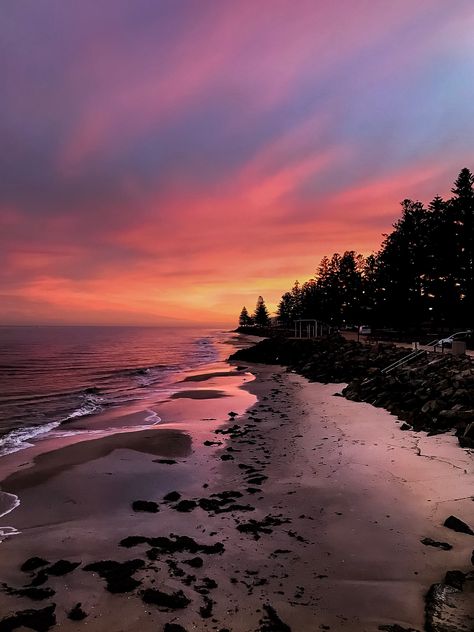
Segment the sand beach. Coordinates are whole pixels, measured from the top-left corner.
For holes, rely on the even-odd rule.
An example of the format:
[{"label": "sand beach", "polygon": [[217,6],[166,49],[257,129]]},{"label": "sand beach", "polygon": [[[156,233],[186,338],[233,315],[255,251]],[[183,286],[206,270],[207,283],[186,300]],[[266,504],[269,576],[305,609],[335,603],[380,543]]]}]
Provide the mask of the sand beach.
[{"label": "sand beach", "polygon": [[[400,432],[398,420],[383,410],[335,396],[342,385],[309,383],[304,378],[276,366],[252,365],[237,368],[223,364],[186,376],[180,395],[160,404],[161,423],[150,428],[45,439],[28,450],[3,458],[1,490],[19,497],[21,505],[1,519],[0,525],[19,531],[1,542],[0,564],[3,589],[0,593],[1,630],[19,629],[22,620],[33,629],[47,629],[54,624],[65,630],[119,631],[144,630],[229,630],[236,632],[279,630],[424,630],[426,591],[450,569],[469,571],[473,537],[444,528],[443,522],[451,513],[473,524],[471,456],[450,436],[425,437],[413,432]],[[464,622],[472,604],[472,594],[464,590],[456,604]],[[449,551],[421,543],[424,538],[450,545]],[[29,558],[40,558],[39,566],[20,570]]]}]

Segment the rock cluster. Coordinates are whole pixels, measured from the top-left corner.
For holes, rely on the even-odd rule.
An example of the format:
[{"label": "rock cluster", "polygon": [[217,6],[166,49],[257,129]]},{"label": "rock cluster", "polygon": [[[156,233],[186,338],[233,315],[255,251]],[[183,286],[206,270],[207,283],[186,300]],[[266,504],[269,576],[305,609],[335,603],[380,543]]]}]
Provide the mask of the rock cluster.
[{"label": "rock cluster", "polygon": [[405,355],[407,350],[388,344],[363,345],[354,341],[347,341],[338,335],[322,339],[304,339],[270,338],[261,341],[252,347],[239,350],[231,356],[230,360],[246,361],[287,366],[311,380],[327,383],[332,382],[349,382],[353,379],[366,377],[368,369],[382,369]]},{"label": "rock cluster", "polygon": [[369,345],[346,340],[338,336],[318,340],[277,338],[266,339],[249,348],[237,351],[230,359],[235,360],[284,365],[313,381],[328,382],[348,382],[342,394],[350,400],[366,402],[388,410],[407,423],[402,429],[424,430],[432,434],[448,432],[454,429],[462,447],[474,447],[474,365],[470,357],[427,352],[415,360],[389,372],[382,371],[408,354],[409,350],[390,344],[381,343]]},{"label": "rock cluster", "polygon": [[353,380],[343,391],[343,395],[351,400],[368,402],[376,406],[385,408],[409,424],[408,429],[422,430],[434,435],[455,430],[461,447],[474,448],[474,366],[470,358],[463,356],[442,355],[429,353],[424,356],[414,365],[409,364],[387,374],[372,373],[365,378]]}]

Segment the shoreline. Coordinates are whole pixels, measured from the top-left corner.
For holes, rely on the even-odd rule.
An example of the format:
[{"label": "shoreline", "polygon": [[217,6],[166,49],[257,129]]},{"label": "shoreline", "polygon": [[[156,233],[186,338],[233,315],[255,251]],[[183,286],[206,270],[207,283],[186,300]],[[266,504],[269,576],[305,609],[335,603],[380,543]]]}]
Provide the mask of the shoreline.
[{"label": "shoreline", "polygon": [[412,429],[434,435],[455,431],[460,446],[468,449],[474,447],[474,363],[470,357],[465,355],[438,354],[424,350],[407,354],[406,350],[395,345],[382,343],[367,344],[346,340],[337,334],[326,338],[311,339],[274,337],[258,341],[254,345],[237,351],[229,359],[233,361],[262,362],[267,364],[284,366],[313,382],[328,383],[346,383],[342,395],[348,399],[358,402],[366,402],[389,411],[405,422],[403,429]]},{"label": "shoreline", "polygon": [[[471,537],[445,529],[441,519],[448,510],[460,515],[472,505],[468,499],[474,481],[453,439],[444,434],[430,439],[431,452],[410,433],[400,433],[389,412],[332,395],[343,386],[316,384],[276,367],[255,364],[248,369],[257,377],[243,386],[255,403],[245,412],[228,418],[230,399],[178,399],[171,405],[188,406],[187,414],[149,430],[124,433],[61,446],[22,468],[8,480],[26,499],[15,512],[22,535],[2,542],[2,579],[15,588],[32,579],[17,569],[30,556],[41,556],[52,562],[62,558],[82,565],[62,577],[49,577],[47,584],[57,594],[42,602],[0,593],[0,611],[8,613],[30,608],[42,609],[54,602],[57,623],[67,631],[79,628],[67,615],[78,601],[88,615],[84,622],[90,630],[162,630],[166,623],[180,624],[186,630],[229,629],[233,632],[277,629],[277,619],[299,632],[320,629],[373,631],[382,625],[401,625],[423,629],[424,593],[449,568],[469,569],[466,562]],[[132,576],[141,584],[128,593],[110,594],[99,575],[81,570],[88,564],[109,559],[119,561],[140,559],[146,565]],[[200,545],[225,547],[218,554],[196,553],[204,563],[200,570],[184,563],[193,554],[157,550],[138,543],[128,549],[118,543],[131,536],[170,538],[171,533],[189,537]],[[182,591],[192,603],[181,609],[146,604],[142,591],[156,587],[170,595]],[[191,381],[197,381],[204,390],[224,388],[228,377],[195,372],[199,378],[182,384],[187,391]],[[452,543],[448,552],[421,544],[423,536]],[[180,454],[169,459],[172,435],[185,444]],[[171,433],[158,448],[150,445],[150,434]],[[143,500],[158,511],[133,511],[132,502]],[[174,502],[163,498],[176,490],[181,496]],[[457,493],[439,492],[439,482]],[[175,508],[187,500],[187,511]]]}]

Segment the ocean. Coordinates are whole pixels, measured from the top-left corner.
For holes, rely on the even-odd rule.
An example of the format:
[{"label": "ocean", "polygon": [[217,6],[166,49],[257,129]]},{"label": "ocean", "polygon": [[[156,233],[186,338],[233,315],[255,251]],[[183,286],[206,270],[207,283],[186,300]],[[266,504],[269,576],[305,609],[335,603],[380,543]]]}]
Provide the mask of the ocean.
[{"label": "ocean", "polygon": [[195,328],[75,326],[49,326],[25,327],[0,327],[0,456],[29,447],[31,439],[49,432],[73,419],[98,414],[108,408],[121,406],[147,399],[151,393],[168,390],[181,372],[218,360],[219,354],[219,343],[228,333]]}]

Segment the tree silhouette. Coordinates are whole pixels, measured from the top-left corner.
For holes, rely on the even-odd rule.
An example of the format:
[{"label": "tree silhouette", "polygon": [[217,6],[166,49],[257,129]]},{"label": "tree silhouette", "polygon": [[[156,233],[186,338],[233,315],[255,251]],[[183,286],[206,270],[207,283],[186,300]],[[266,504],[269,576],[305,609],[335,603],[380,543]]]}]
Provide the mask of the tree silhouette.
[{"label": "tree silhouette", "polygon": [[[459,174],[452,189],[453,198],[446,200],[436,195],[426,208],[421,202],[406,199],[401,203],[402,215],[393,225],[393,230],[385,235],[379,251],[365,258],[352,250],[323,257],[314,277],[301,285],[297,281],[291,290],[283,294],[278,307],[278,319],[287,327],[297,318],[316,318],[335,325],[356,324],[362,321],[381,327],[386,326],[399,328],[424,327],[465,328],[474,326],[474,175],[465,167]],[[255,315],[263,322],[267,322],[268,312],[257,304]]]},{"label": "tree silhouette", "polygon": [[296,280],[291,290],[283,295],[277,309],[277,313],[278,321],[285,326],[289,326],[296,319],[301,318],[302,312],[303,289],[297,280]]},{"label": "tree silhouette", "polygon": [[468,168],[463,168],[455,182],[452,191],[455,197],[451,201],[456,223],[458,227],[459,243],[459,276],[458,280],[460,290],[461,308],[465,319],[473,318],[474,298],[474,192],[473,188],[474,177]]},{"label": "tree silhouette", "polygon": [[248,326],[253,324],[253,321],[247,310],[248,309],[244,306],[241,311],[239,318],[239,325],[242,326]]},{"label": "tree silhouette", "polygon": [[268,311],[262,296],[259,296],[257,302],[254,314],[253,315],[253,319],[256,325],[263,326],[267,326],[270,324],[270,320]]},{"label": "tree silhouette", "polygon": [[282,296],[277,308],[277,315],[278,321],[282,326],[288,327],[292,323],[293,319],[292,314],[292,310],[293,298],[291,292],[285,292]]}]

